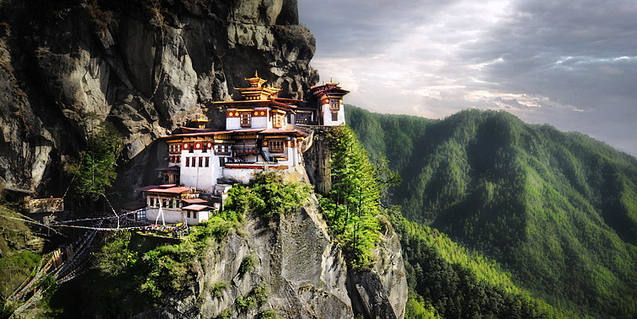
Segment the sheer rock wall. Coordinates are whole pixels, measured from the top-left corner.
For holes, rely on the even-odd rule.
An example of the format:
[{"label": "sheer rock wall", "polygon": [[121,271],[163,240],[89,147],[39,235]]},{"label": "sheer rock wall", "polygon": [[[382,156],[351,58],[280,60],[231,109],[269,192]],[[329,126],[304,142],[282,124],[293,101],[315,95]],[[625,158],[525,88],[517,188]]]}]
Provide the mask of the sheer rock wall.
[{"label": "sheer rock wall", "polygon": [[282,96],[302,98],[308,87],[317,82],[318,75],[308,64],[314,53],[314,38],[308,30],[298,24],[296,0],[271,0],[199,1],[177,0],[154,1],[146,0],[112,1],[103,0],[27,1],[12,0],[0,2],[0,46],[0,182],[6,186],[34,190],[41,196],[60,196],[69,180],[63,170],[84,146],[89,133],[105,120],[114,123],[126,140],[120,168],[121,184],[137,186],[155,177],[155,172],[148,169],[163,165],[159,146],[152,145],[158,138],[203,113],[201,102],[226,99],[238,93],[232,88],[245,86],[243,79],[258,71],[260,76],[283,89]]}]

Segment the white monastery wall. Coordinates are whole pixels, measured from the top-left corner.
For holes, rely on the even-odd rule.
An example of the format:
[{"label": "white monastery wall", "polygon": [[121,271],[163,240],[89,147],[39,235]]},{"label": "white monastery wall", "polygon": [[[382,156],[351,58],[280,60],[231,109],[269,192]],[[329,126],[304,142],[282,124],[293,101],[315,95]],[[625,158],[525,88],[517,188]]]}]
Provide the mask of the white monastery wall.
[{"label": "white monastery wall", "polygon": [[332,116],[329,104],[323,104],[321,107],[322,114],[323,120],[323,125],[330,125],[337,126],[345,123],[344,107],[341,105],[338,112],[338,118],[336,121],[332,121]]},{"label": "white monastery wall", "polygon": [[[173,224],[184,222],[184,214],[181,209],[162,208],[163,214],[163,222]],[[159,212],[159,208],[150,208],[150,206],[147,210],[146,217],[149,222],[154,223],[157,219],[157,223],[160,224],[162,223],[162,218],[160,215],[158,219]]]},{"label": "white monastery wall", "polygon": [[226,120],[226,130],[237,130],[242,129],[240,125],[240,119],[237,117],[227,117]]}]

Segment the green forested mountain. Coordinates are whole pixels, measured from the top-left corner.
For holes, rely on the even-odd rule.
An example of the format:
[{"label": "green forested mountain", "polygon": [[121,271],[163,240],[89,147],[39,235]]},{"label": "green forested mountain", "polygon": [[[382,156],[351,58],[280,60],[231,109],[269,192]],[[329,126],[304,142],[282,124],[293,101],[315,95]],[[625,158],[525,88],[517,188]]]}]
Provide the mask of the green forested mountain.
[{"label": "green forested mountain", "polygon": [[[528,125],[507,112],[469,110],[457,113],[442,120],[429,120],[418,117],[374,114],[355,107],[347,107],[347,120],[375,161],[387,158],[389,167],[399,173],[404,181],[393,190],[392,202],[401,206],[403,215],[409,220],[428,225],[447,235],[453,240],[494,260],[511,274],[516,283],[557,308],[573,312],[581,316],[632,318],[637,315],[637,189],[637,159],[598,141],[578,133],[565,133],[547,125]],[[413,247],[403,247],[408,261]]]}]

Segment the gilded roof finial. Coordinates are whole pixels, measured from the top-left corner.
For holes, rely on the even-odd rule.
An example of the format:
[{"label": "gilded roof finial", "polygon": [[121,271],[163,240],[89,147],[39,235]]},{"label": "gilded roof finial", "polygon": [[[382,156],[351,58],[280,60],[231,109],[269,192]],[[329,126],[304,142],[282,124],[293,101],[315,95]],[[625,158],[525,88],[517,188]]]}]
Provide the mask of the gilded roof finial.
[{"label": "gilded roof finial", "polygon": [[337,83],[333,81],[333,78],[330,78],[330,82],[325,84],[328,85],[332,85],[337,86],[341,83]]}]

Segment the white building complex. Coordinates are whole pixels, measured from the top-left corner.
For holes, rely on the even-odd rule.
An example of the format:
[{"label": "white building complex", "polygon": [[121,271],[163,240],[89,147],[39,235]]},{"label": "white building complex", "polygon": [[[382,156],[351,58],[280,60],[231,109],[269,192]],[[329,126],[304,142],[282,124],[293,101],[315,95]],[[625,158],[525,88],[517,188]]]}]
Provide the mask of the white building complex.
[{"label": "white building complex", "polygon": [[247,184],[257,173],[274,170],[280,171],[295,170],[302,164],[300,145],[306,134],[297,129],[295,125],[340,125],[345,123],[345,119],[342,98],[348,91],[343,90],[334,82],[310,88],[311,101],[305,101],[277,97],[280,89],[262,86],[267,81],[256,75],[246,79],[250,87],[236,89],[242,96],[242,100],[217,102],[212,103],[222,108],[225,118],[225,130],[206,128],[209,118],[201,118],[193,121],[194,127],[182,127],[175,133],[164,138],[168,146],[168,167],[160,169],[163,186],[149,186],[139,189],[145,194],[147,207],[146,218],[151,222],[195,224],[207,220],[212,212],[221,207],[225,195],[233,183]]}]

